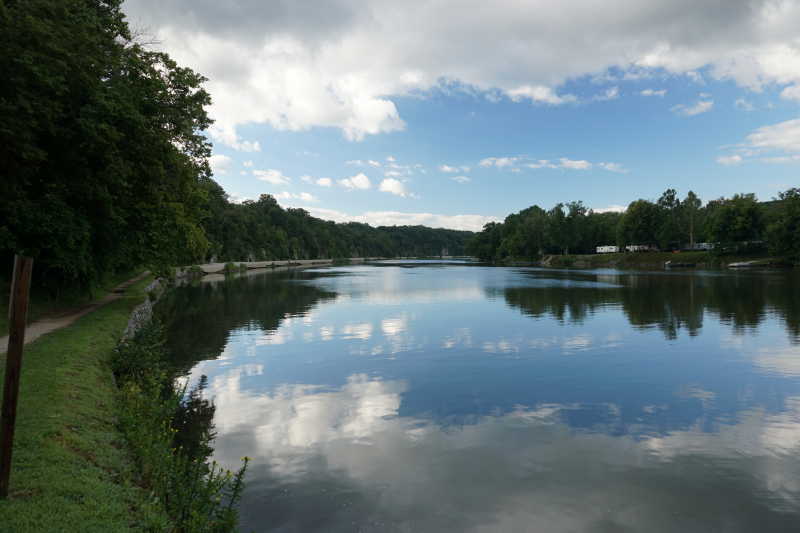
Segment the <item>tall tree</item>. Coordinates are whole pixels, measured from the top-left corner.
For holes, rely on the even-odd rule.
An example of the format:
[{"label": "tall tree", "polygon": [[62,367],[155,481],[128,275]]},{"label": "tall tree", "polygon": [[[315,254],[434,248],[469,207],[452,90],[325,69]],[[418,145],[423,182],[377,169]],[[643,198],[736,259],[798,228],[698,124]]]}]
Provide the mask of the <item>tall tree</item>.
[{"label": "tall tree", "polygon": [[655,204],[646,200],[641,199],[635,201],[630,204],[620,222],[618,236],[618,240],[621,246],[628,244],[641,245],[655,245],[658,241],[658,233],[660,226],[661,218],[661,209]]},{"label": "tall tree", "polygon": [[694,192],[690,190],[681,204],[681,209],[688,234],[690,248],[694,248],[695,242],[695,225],[698,219],[702,202],[699,197],[696,196]]},{"label": "tall tree", "polygon": [[679,248],[681,243],[680,218],[680,209],[681,205],[677,193],[674,189],[667,189],[658,200],[657,204],[661,211],[661,220],[657,234],[659,245],[661,249]]}]

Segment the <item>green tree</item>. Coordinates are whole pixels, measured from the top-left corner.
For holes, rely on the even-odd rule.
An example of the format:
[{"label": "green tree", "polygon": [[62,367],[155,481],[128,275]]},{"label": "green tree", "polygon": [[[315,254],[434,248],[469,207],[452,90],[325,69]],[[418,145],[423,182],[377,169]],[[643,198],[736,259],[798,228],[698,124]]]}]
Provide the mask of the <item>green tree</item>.
[{"label": "green tree", "polygon": [[800,259],[800,188],[793,188],[779,194],[780,205],[776,219],[770,224],[767,230],[767,238],[769,245],[770,253],[796,260]]},{"label": "green tree", "polygon": [[661,219],[661,209],[655,204],[646,200],[640,199],[631,203],[628,207],[620,222],[618,234],[618,241],[621,247],[628,244],[639,245],[655,245],[658,241],[658,235]]},{"label": "green tree", "polygon": [[681,212],[683,220],[683,225],[688,236],[688,241],[691,249],[694,247],[696,234],[695,231],[696,225],[699,221],[699,217],[702,204],[700,198],[696,196],[694,192],[690,190],[681,204]]},{"label": "green tree", "polygon": [[710,236],[714,241],[729,245],[746,241],[756,241],[762,238],[764,231],[763,215],[754,194],[738,194],[729,199],[722,199],[715,203],[709,217],[709,224]]},{"label": "green tree", "polygon": [[551,248],[555,249],[558,253],[564,254],[568,254],[569,242],[567,216],[564,211],[564,204],[558,203],[547,213],[548,219],[547,235]]},{"label": "green tree", "polygon": [[681,240],[680,217],[680,212],[681,204],[676,191],[673,189],[667,189],[658,200],[657,204],[661,211],[661,218],[657,234],[658,245],[662,249],[675,249],[680,248]]}]

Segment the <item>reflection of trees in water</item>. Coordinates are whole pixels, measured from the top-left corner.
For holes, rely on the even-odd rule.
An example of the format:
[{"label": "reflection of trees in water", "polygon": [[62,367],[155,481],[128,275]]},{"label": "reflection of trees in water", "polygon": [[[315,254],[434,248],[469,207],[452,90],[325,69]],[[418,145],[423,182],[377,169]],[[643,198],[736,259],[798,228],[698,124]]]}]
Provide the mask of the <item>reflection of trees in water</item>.
[{"label": "reflection of trees in water", "polygon": [[551,316],[562,322],[573,324],[581,324],[598,309],[606,305],[618,303],[619,299],[615,289],[565,287],[511,287],[501,291],[508,305],[520,309],[524,314],[534,318],[540,318],[546,316]]},{"label": "reflection of trees in water", "polygon": [[[562,322],[579,324],[601,307],[612,305],[620,305],[630,323],[636,327],[658,327],[668,339],[675,339],[682,328],[694,337],[702,327],[704,314],[708,312],[718,316],[721,322],[731,325],[735,333],[757,328],[770,313],[783,320],[792,341],[800,343],[800,278],[792,274],[696,275],[621,274],[615,280],[619,287],[551,286],[511,287],[501,291],[508,305],[519,309],[525,314],[532,317],[551,316]],[[608,274],[579,273],[581,281],[607,282]],[[552,272],[541,273],[536,272],[533,277],[552,276]]]},{"label": "reflection of trees in water", "polygon": [[178,371],[187,371],[200,360],[215,358],[222,353],[231,331],[244,328],[274,331],[285,317],[303,315],[320,302],[335,299],[335,293],[324,291],[310,284],[291,282],[300,279],[308,279],[309,275],[298,272],[287,272],[280,274],[269,274],[247,277],[239,277],[215,283],[203,283],[180,288],[170,293],[158,304],[158,311],[168,328],[168,344]]}]

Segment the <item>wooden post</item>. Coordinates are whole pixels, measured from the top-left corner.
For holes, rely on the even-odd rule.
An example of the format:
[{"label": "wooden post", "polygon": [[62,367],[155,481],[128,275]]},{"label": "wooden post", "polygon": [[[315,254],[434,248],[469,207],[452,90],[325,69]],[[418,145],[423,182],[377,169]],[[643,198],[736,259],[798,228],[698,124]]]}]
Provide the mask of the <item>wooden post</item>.
[{"label": "wooden post", "polygon": [[26,325],[30,284],[33,262],[33,258],[16,255],[15,259],[9,306],[9,334],[8,349],[6,355],[6,367],[3,393],[2,414],[0,418],[0,499],[8,498],[13,443],[21,367]]}]

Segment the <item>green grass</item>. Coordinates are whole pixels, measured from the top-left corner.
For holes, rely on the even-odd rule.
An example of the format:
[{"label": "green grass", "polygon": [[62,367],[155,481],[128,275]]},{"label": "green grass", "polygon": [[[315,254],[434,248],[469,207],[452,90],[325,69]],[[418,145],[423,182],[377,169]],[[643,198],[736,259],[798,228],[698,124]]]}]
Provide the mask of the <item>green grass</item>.
[{"label": "green grass", "polygon": [[[110,366],[111,356],[133,308],[145,299],[144,287],[151,280],[145,279],[128,289],[123,297],[85,316],[71,326],[46,335],[27,346],[24,354],[9,501],[0,501],[0,531],[18,533],[48,531],[110,532],[140,530],[143,517],[152,512],[145,492],[131,481],[136,478],[125,440],[117,427],[116,408],[117,391]],[[0,354],[0,379],[4,374],[5,356]]]},{"label": "green grass", "polygon": [[[107,276],[105,280],[96,287],[89,290],[76,290],[68,291],[56,298],[34,288],[31,292],[27,321],[29,323],[44,317],[63,314],[69,311],[80,307],[100,297],[118,285],[142,272],[144,268],[139,268],[127,272],[123,272]],[[8,335],[8,309],[10,285],[9,280],[0,280],[0,336]]]}]

